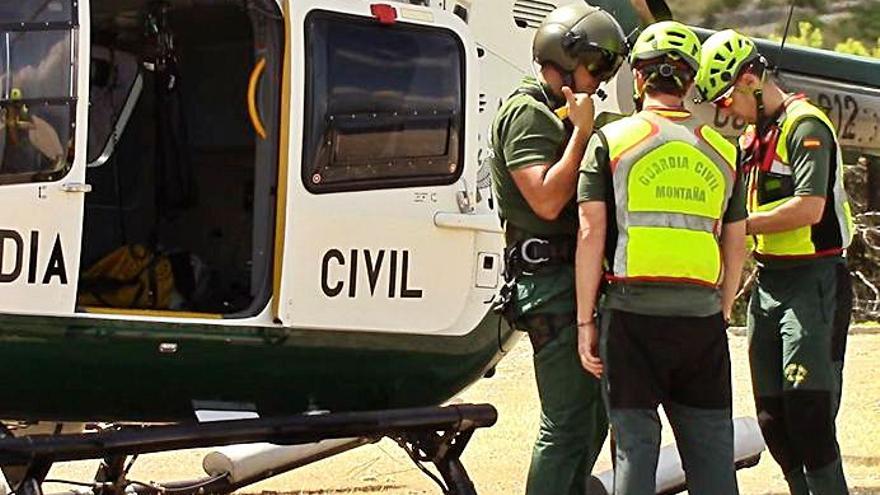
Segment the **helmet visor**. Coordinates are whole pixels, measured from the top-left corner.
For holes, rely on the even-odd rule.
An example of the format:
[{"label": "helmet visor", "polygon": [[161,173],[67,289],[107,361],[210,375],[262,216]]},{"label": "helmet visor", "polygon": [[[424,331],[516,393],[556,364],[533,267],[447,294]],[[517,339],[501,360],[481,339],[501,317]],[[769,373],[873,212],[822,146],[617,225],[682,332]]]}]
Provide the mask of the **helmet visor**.
[{"label": "helmet visor", "polygon": [[625,56],[597,47],[592,47],[578,54],[578,61],[596,78],[604,82],[610,79],[616,74],[623,62]]}]

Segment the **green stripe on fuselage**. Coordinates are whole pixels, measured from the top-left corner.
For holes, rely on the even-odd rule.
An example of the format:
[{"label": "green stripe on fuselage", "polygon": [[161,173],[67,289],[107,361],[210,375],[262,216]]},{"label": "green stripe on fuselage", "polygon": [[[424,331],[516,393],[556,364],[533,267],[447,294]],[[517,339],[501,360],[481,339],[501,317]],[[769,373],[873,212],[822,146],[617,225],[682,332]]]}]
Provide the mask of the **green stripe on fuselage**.
[{"label": "green stripe on fuselage", "polygon": [[[348,411],[436,405],[450,398],[484,374],[501,356],[501,345],[512,337],[513,331],[491,311],[473,331],[459,337],[360,332],[247,327],[43,316],[0,316],[0,362],[3,368],[4,400],[0,408],[1,418],[79,421],[184,421],[194,419],[192,400],[254,404],[262,416],[296,414],[309,410]],[[176,344],[176,352],[159,352],[162,344]]]}]

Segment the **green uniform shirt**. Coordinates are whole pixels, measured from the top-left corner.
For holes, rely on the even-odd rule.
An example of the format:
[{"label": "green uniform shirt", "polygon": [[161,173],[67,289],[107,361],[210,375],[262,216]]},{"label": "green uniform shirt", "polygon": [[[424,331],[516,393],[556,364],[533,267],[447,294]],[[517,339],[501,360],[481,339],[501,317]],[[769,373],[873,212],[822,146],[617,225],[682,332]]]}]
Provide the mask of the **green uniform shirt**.
[{"label": "green uniform shirt", "polygon": [[[538,217],[530,207],[513,180],[510,172],[531,166],[555,163],[562,155],[568,140],[568,134],[562,121],[544,103],[527,94],[515,94],[501,106],[493,123],[491,136],[494,155],[491,164],[493,186],[501,216],[507,223],[526,233],[538,236],[575,235],[577,230],[577,215],[574,201],[564,209],[555,221],[547,221]],[[521,84],[521,89],[540,93],[541,87],[534,78],[526,77]],[[544,87],[544,94],[553,99],[550,90]],[[565,103],[555,100],[550,103],[555,107]]]},{"label": "green uniform shirt", "polygon": [[[794,186],[794,196],[818,196],[828,198],[828,191],[831,169],[831,160],[834,159],[835,140],[831,130],[819,118],[807,117],[797,123],[792,130],[786,143],[791,167]],[[839,263],[844,261],[841,255],[821,258],[788,260],[780,259],[758,261],[759,268],[776,269],[790,268],[817,263]],[[813,142],[818,141],[819,145],[804,146],[806,140]]]},{"label": "green uniform shirt", "polygon": [[[628,283],[626,284],[613,284],[609,287],[603,307],[634,313],[663,316],[689,316],[700,317],[713,315],[721,311],[720,290],[688,284]],[[577,202],[595,201],[613,202],[612,180],[608,153],[598,135],[594,134],[589,143],[580,167],[577,195]],[[724,224],[743,220],[747,217],[745,191],[741,174],[737,173],[733,191],[723,218]],[[616,219],[608,218],[609,226]]]},{"label": "green uniform shirt", "polygon": [[[794,196],[827,196],[833,152],[835,140],[830,129],[818,118],[808,117],[797,123],[792,131],[786,144],[790,157],[795,189]],[[809,147],[803,145],[805,140],[818,140],[820,145]]]}]

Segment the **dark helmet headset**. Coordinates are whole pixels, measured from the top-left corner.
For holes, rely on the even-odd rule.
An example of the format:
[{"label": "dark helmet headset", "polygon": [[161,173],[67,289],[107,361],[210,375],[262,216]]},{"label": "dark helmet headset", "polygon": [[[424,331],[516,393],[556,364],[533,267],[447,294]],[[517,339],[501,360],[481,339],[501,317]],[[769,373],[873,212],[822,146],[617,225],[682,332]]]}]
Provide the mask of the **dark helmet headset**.
[{"label": "dark helmet headset", "polygon": [[533,60],[540,64],[552,64],[569,77],[579,65],[584,65],[594,76],[602,81],[606,81],[613,77],[628,54],[628,45],[622,29],[612,15],[598,7],[591,6],[583,2],[577,2],[556,9],[547,16],[535,34],[533,42]]}]

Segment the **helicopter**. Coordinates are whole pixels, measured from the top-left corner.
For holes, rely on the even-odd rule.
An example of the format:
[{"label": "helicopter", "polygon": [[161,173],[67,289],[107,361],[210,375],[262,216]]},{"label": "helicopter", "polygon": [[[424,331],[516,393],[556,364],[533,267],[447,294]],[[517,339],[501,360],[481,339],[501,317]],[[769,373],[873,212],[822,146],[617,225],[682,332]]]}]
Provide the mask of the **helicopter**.
[{"label": "helicopter", "polygon": [[[487,153],[487,130],[496,106],[532,68],[529,48],[535,27],[563,0],[415,0],[408,2],[346,0],[27,0],[0,5],[0,151],[0,362],[4,363],[0,463],[11,489],[19,495],[37,495],[52,463],[80,459],[104,459],[91,491],[221,493],[389,435],[418,463],[434,463],[446,493],[476,493],[458,457],[476,429],[493,425],[496,414],[491,405],[444,404],[491,370],[520,337],[492,308],[503,281],[503,235],[481,158]],[[870,155],[879,152],[880,73],[876,62],[785,46],[781,73],[831,109],[848,151]],[[279,450],[259,445],[247,455],[229,454],[207,479],[158,487],[132,484],[125,477],[128,456],[170,449],[259,443],[286,445]],[[599,114],[622,115],[632,111],[632,73],[625,67],[596,100]],[[704,117],[734,136],[741,124],[710,113]],[[632,3],[616,2],[611,13],[632,16]]]}]

